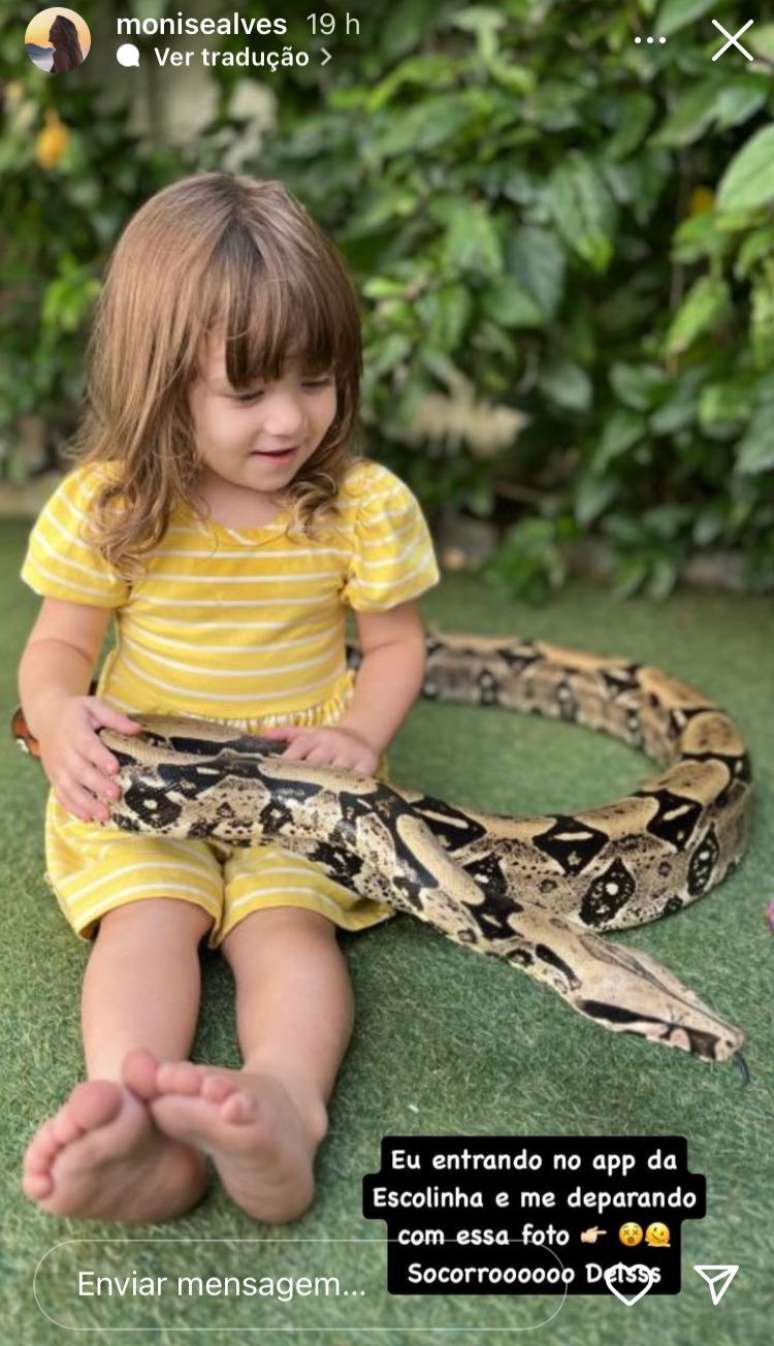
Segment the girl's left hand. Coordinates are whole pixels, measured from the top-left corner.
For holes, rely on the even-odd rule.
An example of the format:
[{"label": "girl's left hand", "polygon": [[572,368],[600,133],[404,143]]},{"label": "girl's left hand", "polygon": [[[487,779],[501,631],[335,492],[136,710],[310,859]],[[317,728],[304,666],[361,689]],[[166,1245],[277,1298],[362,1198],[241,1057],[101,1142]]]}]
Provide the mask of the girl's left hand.
[{"label": "girl's left hand", "polygon": [[366,776],[374,776],[380,757],[372,745],[353,731],[340,727],[311,727],[284,725],[260,729],[260,737],[287,740],[290,746],[280,755],[287,760],[305,760],[311,764],[328,765],[349,769]]}]

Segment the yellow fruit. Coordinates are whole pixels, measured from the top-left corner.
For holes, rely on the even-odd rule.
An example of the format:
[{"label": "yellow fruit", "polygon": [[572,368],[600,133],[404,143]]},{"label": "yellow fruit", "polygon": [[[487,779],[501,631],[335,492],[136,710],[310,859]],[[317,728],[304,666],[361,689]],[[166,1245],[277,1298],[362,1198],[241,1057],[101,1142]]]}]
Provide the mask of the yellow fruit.
[{"label": "yellow fruit", "polygon": [[713,209],[715,199],[714,194],[708,187],[700,186],[693,189],[690,195],[689,202],[689,212],[690,216],[694,216],[709,212]]},{"label": "yellow fruit", "polygon": [[36,158],[39,165],[46,170],[56,166],[65,152],[69,143],[70,136],[66,126],[61,120],[55,110],[49,108],[46,112],[46,126],[39,134],[36,141]]}]

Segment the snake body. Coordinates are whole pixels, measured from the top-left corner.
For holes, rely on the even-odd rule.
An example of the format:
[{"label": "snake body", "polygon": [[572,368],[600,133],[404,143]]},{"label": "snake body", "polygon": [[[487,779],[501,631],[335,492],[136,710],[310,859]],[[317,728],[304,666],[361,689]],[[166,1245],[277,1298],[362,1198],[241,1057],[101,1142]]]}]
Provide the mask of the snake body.
[{"label": "snake body", "polygon": [[[418,917],[460,944],[506,960],[554,990],[577,1011],[607,1028],[682,1049],[704,1060],[726,1060],[740,1048],[744,1034],[716,1014],[653,958],[601,938],[599,933],[642,924],[685,907],[722,880],[737,865],[745,845],[751,791],[749,761],[733,720],[697,690],[653,667],[517,638],[432,633],[427,638],[425,697],[530,712],[602,730],[642,750],[660,765],[662,773],[610,805],[548,816],[514,817],[472,811],[406,788],[342,770],[280,759],[285,746],[207,721],[159,716],[138,717],[146,732],[131,737],[103,728],[99,734],[119,760],[122,797],[112,807],[112,822],[127,830],[242,844],[273,841],[320,864],[331,878],[358,893]],[[359,652],[348,646],[348,662],[357,667]]]}]

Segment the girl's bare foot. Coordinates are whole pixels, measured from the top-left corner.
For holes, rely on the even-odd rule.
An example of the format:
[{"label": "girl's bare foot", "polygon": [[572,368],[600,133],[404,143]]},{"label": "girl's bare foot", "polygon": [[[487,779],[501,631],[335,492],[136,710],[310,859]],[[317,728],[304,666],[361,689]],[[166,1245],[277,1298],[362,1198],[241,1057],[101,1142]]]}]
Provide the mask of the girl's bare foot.
[{"label": "girl's bare foot", "polygon": [[79,1083],[56,1115],[41,1126],[26,1150],[22,1186],[25,1195],[47,1213],[63,1216],[122,1221],[155,1221],[180,1215],[199,1201],[207,1185],[206,1160],[190,1146],[172,1140],[158,1130],[145,1102],[115,1081],[98,1080]]},{"label": "girl's bare foot", "polygon": [[153,1080],[150,1053],[144,1053],[144,1065],[135,1052],[131,1072],[125,1066],[124,1077],[137,1082],[159,1128],[169,1136],[192,1145],[212,1157],[227,1193],[252,1217],[269,1222],[284,1222],[298,1218],[311,1204],[314,1194],[313,1159],[325,1128],[321,1117],[314,1121],[304,1117],[282,1081],[274,1075],[196,1065],[190,1062],[165,1062],[157,1065]]}]

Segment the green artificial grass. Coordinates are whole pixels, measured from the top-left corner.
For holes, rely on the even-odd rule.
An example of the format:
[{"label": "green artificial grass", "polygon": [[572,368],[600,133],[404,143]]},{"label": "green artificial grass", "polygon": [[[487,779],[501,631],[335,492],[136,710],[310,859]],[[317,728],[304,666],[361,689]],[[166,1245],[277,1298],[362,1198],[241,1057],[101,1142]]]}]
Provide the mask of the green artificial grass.
[{"label": "green artificial grass", "polygon": [[[646,1296],[630,1309],[608,1297],[571,1297],[533,1340],[611,1346],[624,1331],[630,1346],[762,1343],[770,1340],[774,1107],[770,975],[774,943],[763,912],[774,891],[772,686],[774,613],[769,599],[683,591],[661,606],[638,600],[617,605],[606,590],[575,582],[543,610],[504,601],[476,578],[454,576],[422,600],[425,621],[448,630],[529,635],[656,664],[698,686],[732,713],[751,747],[756,785],[755,821],[747,858],[728,882],[677,916],[608,938],[652,954],[747,1034],[748,1088],[732,1065],[715,1066],[595,1026],[507,964],[473,955],[405,915],[357,935],[342,934],[357,998],[356,1030],[333,1097],[330,1129],[317,1160],[317,1202],[301,1221],[282,1227],[252,1222],[214,1184],[200,1207],[176,1222],[132,1228],[59,1219],[40,1213],[19,1191],[22,1150],[41,1121],[57,1109],[82,1074],[78,993],[89,950],[71,934],[43,880],[42,812],[46,785],[39,765],[19,755],[8,734],[0,735],[3,806],[0,816],[6,920],[3,948],[3,1233],[2,1320],[17,1346],[43,1346],[73,1337],[72,1328],[144,1327],[142,1340],[181,1342],[205,1327],[208,1340],[359,1346],[362,1342],[414,1343],[441,1329],[434,1340],[497,1339],[550,1317],[559,1300],[524,1296],[391,1296],[386,1293],[385,1225],[361,1216],[362,1177],[379,1169],[382,1136],[686,1135],[689,1169],[707,1176],[707,1216],[682,1225],[682,1293],[673,1297]],[[627,792],[652,769],[639,753],[575,727],[486,710],[425,703],[416,706],[389,754],[393,779],[451,801],[491,811],[531,814],[600,804]],[[178,1312],[154,1299],[124,1304],[74,1298],[71,1266],[80,1258],[103,1274],[194,1274],[206,1263],[208,1275],[339,1275],[345,1295],[291,1300],[206,1299]],[[3,628],[8,657],[2,671],[5,720],[16,703],[15,668],[38,603],[18,579],[28,525],[14,522],[1,527]],[[220,956],[204,952],[203,1008],[193,1059],[237,1066],[231,976]],[[740,1273],[717,1309],[692,1264],[740,1263]],[[40,1273],[41,1308],[33,1298],[33,1272],[46,1251],[68,1239],[151,1240],[80,1245],[55,1276],[51,1257]]]}]

